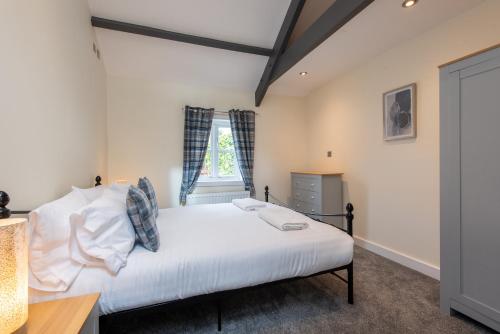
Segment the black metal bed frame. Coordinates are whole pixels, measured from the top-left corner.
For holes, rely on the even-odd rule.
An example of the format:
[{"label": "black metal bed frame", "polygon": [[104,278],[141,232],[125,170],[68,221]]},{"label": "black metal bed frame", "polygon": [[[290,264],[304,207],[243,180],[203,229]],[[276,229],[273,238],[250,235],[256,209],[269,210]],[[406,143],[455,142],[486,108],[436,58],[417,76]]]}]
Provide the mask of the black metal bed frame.
[{"label": "black metal bed frame", "polygon": [[[222,330],[222,299],[233,296],[241,292],[284,283],[313,277],[326,274],[331,274],[348,284],[348,304],[354,304],[354,289],[353,260],[349,264],[319,272],[307,276],[295,277],[269,282],[253,286],[221,291],[208,294],[195,296],[182,299],[159,303],[131,309],[116,312],[106,315],[101,315],[100,320],[104,322],[110,317],[114,315],[123,314],[140,311],[157,307],[165,307],[178,305],[182,304],[197,303],[208,300],[215,300],[217,308],[218,322],[218,331]],[[353,212],[353,204],[349,203],[346,206],[346,213],[336,214],[315,214],[299,212],[307,216],[322,217],[345,217],[347,222],[347,230],[331,225],[331,226],[346,232],[352,237],[353,227],[353,221],[354,217]],[[0,191],[0,219],[7,218],[12,214],[26,214],[30,211],[14,211],[10,212],[6,207],[9,202],[9,197],[7,193]],[[268,186],[265,186],[265,201],[268,202],[270,197],[274,197],[270,194]],[[336,273],[342,270],[347,270],[347,280]],[[101,179],[98,175],[95,186],[101,185]],[[310,217],[316,220],[321,222],[321,219]]]}]

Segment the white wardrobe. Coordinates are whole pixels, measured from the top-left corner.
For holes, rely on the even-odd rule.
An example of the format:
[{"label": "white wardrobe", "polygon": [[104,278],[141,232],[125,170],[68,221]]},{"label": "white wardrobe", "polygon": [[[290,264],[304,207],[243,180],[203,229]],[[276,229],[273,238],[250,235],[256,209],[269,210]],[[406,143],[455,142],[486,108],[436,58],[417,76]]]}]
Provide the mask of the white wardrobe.
[{"label": "white wardrobe", "polygon": [[440,140],[441,196],[441,308],[444,313],[460,312],[500,332],[500,48],[495,48],[442,67],[440,71],[441,83]]}]

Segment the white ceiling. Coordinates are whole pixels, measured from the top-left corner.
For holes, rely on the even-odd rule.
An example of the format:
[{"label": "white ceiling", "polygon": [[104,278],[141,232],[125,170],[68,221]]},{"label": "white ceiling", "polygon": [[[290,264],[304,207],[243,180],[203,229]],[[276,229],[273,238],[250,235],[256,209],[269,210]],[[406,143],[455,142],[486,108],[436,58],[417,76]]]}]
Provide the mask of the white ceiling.
[{"label": "white ceiling", "polygon": [[236,90],[246,91],[255,89],[260,78],[267,61],[267,57],[257,56],[176,42],[157,39],[102,29],[97,29],[97,36],[107,73],[116,76],[142,78],[152,80],[162,80],[184,84],[207,85],[219,87],[226,87]]},{"label": "white ceiling", "polygon": [[[109,75],[140,77],[148,79],[159,79],[188,84],[204,84],[240,90],[255,90],[259,81],[267,61],[267,57],[222,50],[96,28],[96,33],[106,69]],[[288,0],[147,0],[89,0],[91,15],[137,24],[232,42],[263,47],[272,48],[291,0]]]},{"label": "white ceiling", "polygon": [[[405,8],[401,6],[403,0],[375,0],[374,2],[293,67],[269,87],[269,93],[299,96],[304,96],[316,88],[320,87],[335,77],[406,40],[410,39],[439,24],[479,4],[485,0],[421,0],[413,8]],[[298,75],[303,71],[307,71],[309,75],[302,77]]]},{"label": "white ceiling", "polygon": [[[401,7],[402,0],[377,0],[274,83],[269,93],[302,96],[341,73],[361,63],[391,47],[420,33],[478,4],[484,0],[420,0],[417,6],[408,10]],[[156,79],[187,84],[208,85],[240,90],[255,91],[268,57],[246,54],[96,28],[98,42],[108,74],[112,75]],[[272,48],[291,0],[89,0],[92,15],[189,34],[263,47]],[[303,78],[297,74],[301,71],[309,71],[309,75]]]},{"label": "white ceiling", "polygon": [[195,35],[239,43],[272,48],[291,0],[179,0],[88,0],[92,15],[110,19],[114,19],[136,24],[140,24],[172,31]]}]

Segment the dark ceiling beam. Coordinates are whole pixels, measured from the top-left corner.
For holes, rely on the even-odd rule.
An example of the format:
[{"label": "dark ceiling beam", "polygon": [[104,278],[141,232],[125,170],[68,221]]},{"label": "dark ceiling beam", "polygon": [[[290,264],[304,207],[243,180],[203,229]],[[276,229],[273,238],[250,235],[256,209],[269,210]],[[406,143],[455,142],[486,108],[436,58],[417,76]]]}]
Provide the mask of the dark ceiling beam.
[{"label": "dark ceiling beam", "polygon": [[273,73],[278,60],[287,46],[291,34],[294,28],[306,0],[292,0],[290,4],[283,22],[275,42],[273,49],[273,53],[269,58],[255,93],[255,105],[258,107],[261,103],[265,95],[270,84],[271,77]]},{"label": "dark ceiling beam", "polygon": [[[373,2],[375,0],[336,0],[295,42],[282,54],[276,65],[269,83],[270,84],[279,78],[313,50]],[[353,43],[361,43],[361,41],[353,41]],[[332,59],[335,57],[332,54]]]},{"label": "dark ceiling beam", "polygon": [[229,42],[208,38],[180,33],[139,25],[123,22],[102,18],[92,16],[91,20],[92,26],[112,30],[135,34],[169,40],[186,43],[227,50],[258,55],[265,56],[270,56],[273,54],[273,50],[265,48]]}]

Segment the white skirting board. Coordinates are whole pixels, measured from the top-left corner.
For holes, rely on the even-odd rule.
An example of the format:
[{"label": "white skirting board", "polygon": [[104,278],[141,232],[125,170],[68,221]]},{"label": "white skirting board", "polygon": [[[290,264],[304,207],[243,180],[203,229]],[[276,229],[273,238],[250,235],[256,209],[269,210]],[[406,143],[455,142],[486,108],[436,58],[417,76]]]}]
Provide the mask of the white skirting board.
[{"label": "white skirting board", "polygon": [[361,247],[386,258],[412,269],[435,279],[440,280],[440,268],[409,256],[376,243],[365,239],[358,236],[354,236],[355,244]]}]

